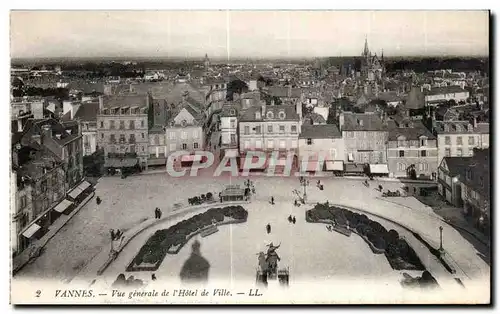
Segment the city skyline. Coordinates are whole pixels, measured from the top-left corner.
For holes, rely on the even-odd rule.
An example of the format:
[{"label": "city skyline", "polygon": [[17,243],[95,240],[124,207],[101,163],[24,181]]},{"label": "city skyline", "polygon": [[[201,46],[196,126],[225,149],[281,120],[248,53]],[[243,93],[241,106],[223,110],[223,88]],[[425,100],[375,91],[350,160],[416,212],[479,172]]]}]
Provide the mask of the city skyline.
[{"label": "city skyline", "polygon": [[91,58],[106,57],[145,58],[202,58],[206,53],[211,59],[226,60],[251,57],[258,58],[307,58],[337,56],[360,56],[366,37],[372,53],[389,57],[394,56],[488,56],[489,44],[489,11],[11,11],[11,57],[20,59],[39,58]]}]

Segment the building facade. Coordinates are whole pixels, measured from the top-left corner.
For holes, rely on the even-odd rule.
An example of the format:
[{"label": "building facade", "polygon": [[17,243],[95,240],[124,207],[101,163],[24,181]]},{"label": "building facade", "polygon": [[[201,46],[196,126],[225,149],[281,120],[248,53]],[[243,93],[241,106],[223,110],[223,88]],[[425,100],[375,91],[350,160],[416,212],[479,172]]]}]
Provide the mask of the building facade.
[{"label": "building facade", "polygon": [[349,163],[366,164],[387,164],[388,125],[384,118],[375,113],[365,114],[346,112],[342,112],[339,117],[339,125],[344,141],[345,148],[344,153],[344,160]]},{"label": "building facade", "polygon": [[466,90],[459,86],[444,86],[442,87],[433,88],[424,92],[424,97],[426,105],[431,105],[443,101],[455,100],[457,103],[461,101],[465,102],[470,97],[470,93]]},{"label": "building facade", "polygon": [[422,177],[435,179],[437,177],[438,157],[437,139],[424,125],[421,121],[414,121],[407,118],[392,120],[388,122],[389,128],[389,134],[387,152],[388,167],[390,176],[397,177],[410,177],[414,179]]},{"label": "building facade", "polygon": [[438,162],[441,162],[442,158],[446,157],[450,157],[473,156],[473,148],[488,148],[490,140],[490,128],[489,123],[478,123],[474,121],[434,121],[434,131],[437,136],[438,144]]},{"label": "building facade", "polygon": [[[131,165],[135,158],[142,167],[147,167],[147,160],[149,155],[148,117],[149,108],[152,103],[152,98],[149,94],[144,96],[126,95],[128,96],[110,96],[100,97],[99,112],[97,115],[97,145],[104,150],[106,168],[119,168]],[[119,160],[128,159],[122,166]]]},{"label": "building facade", "polygon": [[332,169],[331,165],[337,161],[342,161],[338,164],[343,165],[345,153],[344,146],[344,140],[337,125],[331,124],[319,124],[315,125],[302,125],[299,137],[299,160],[303,162],[306,158],[312,162],[308,166],[310,171],[325,170],[334,170],[341,171],[344,169]]},{"label": "building facade", "polygon": [[240,120],[238,132],[239,148],[240,157],[244,157],[249,151],[264,151],[270,158],[274,151],[279,157],[279,167],[284,166],[283,162],[289,154],[294,156],[295,160],[298,156],[298,137],[300,133],[300,119],[297,110],[297,106],[286,105],[276,106],[269,106],[263,105],[260,107],[252,107],[246,110]]}]

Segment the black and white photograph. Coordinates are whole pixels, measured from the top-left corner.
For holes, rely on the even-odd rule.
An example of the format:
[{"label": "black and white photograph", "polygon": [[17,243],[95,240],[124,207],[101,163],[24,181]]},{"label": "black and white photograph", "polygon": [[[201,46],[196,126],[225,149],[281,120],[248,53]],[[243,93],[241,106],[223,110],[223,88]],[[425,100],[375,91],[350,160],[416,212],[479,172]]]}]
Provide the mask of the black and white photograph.
[{"label": "black and white photograph", "polygon": [[490,144],[490,10],[218,10],[10,10],[10,123],[10,206],[10,302],[15,305],[118,304],[491,304],[492,174]]}]

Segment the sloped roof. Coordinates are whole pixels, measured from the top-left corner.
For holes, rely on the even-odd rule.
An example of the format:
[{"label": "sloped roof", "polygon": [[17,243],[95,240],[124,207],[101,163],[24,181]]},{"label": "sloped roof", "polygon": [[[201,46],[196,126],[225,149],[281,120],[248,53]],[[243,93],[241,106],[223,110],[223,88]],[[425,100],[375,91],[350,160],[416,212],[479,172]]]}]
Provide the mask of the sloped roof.
[{"label": "sloped roof", "polygon": [[[261,120],[257,120],[255,116],[257,112],[262,110],[260,106],[256,106],[248,108],[241,117],[240,121],[245,122],[256,121],[299,121],[299,116],[296,111],[295,106],[291,105],[277,105],[273,106],[266,106],[264,115]],[[269,111],[273,112],[274,119],[267,119],[267,114]],[[284,110],[285,114],[285,118],[282,120],[279,117],[279,112]]]},{"label": "sloped roof", "polygon": [[444,157],[443,160],[446,164],[448,168],[449,173],[451,177],[462,176],[460,177],[465,176],[466,170],[469,163],[471,159],[471,157]]},{"label": "sloped roof", "polygon": [[[436,121],[435,126],[435,131],[439,134],[462,134],[473,133],[490,134],[490,127],[489,123],[477,123],[476,128],[473,127],[471,131],[468,131],[468,125],[471,124],[469,121]],[[447,130],[445,126],[448,126]]]},{"label": "sloped roof", "polygon": [[341,134],[337,125],[333,124],[322,124],[318,125],[303,125],[301,128],[301,132],[299,138],[323,139],[330,138],[342,138],[342,134]]},{"label": "sloped roof", "polygon": [[397,122],[392,120],[388,120],[389,136],[389,141],[396,141],[399,136],[403,136],[408,140],[418,140],[421,136],[425,136],[429,139],[435,139],[435,137],[425,126],[422,121],[411,121],[411,125],[408,127],[401,127],[401,125],[398,126]]},{"label": "sloped roof", "polygon": [[97,102],[88,102],[86,103],[82,103],[75,114],[74,119],[79,119],[83,121],[97,121],[97,116],[99,109],[99,103]]},{"label": "sloped roof", "polygon": [[376,114],[366,114],[356,113],[344,112],[344,124],[342,127],[342,131],[385,131],[389,128],[384,124],[382,119]]},{"label": "sloped roof", "polygon": [[426,95],[437,95],[453,93],[467,92],[467,90],[461,88],[460,86],[452,85],[453,86],[449,86],[437,87],[433,88],[429,91],[430,90],[427,90],[423,93]]},{"label": "sloped roof", "polygon": [[143,107],[148,105],[147,96],[145,95],[114,95],[110,96],[103,96],[103,107],[108,108],[115,107],[138,106]]}]

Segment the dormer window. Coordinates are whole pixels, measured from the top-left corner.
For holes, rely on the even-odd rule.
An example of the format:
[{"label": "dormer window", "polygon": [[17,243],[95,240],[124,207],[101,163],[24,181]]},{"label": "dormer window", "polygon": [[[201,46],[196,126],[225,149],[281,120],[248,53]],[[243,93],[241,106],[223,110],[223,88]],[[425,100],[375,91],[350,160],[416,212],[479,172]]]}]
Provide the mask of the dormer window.
[{"label": "dormer window", "polygon": [[274,117],[274,115],[272,111],[268,111],[266,116],[268,120],[269,119],[273,119]]},{"label": "dormer window", "polygon": [[427,137],[421,137],[420,140],[420,146],[427,146]]},{"label": "dormer window", "polygon": [[187,126],[187,121],[186,120],[182,120],[181,122],[181,126],[183,127]]},{"label": "dormer window", "polygon": [[280,120],[284,120],[286,116],[285,112],[284,111],[280,111],[279,114],[279,118]]},{"label": "dormer window", "polygon": [[260,120],[261,118],[261,113],[262,112],[258,111],[255,113],[255,116],[256,120]]},{"label": "dormer window", "polygon": [[472,124],[469,123],[467,126],[467,130],[470,132],[473,131],[473,127]]},{"label": "dormer window", "polygon": [[448,124],[444,124],[444,130],[445,132],[449,132],[449,125]]},{"label": "dormer window", "polygon": [[230,109],[230,115],[235,115],[235,110],[234,109]]}]

